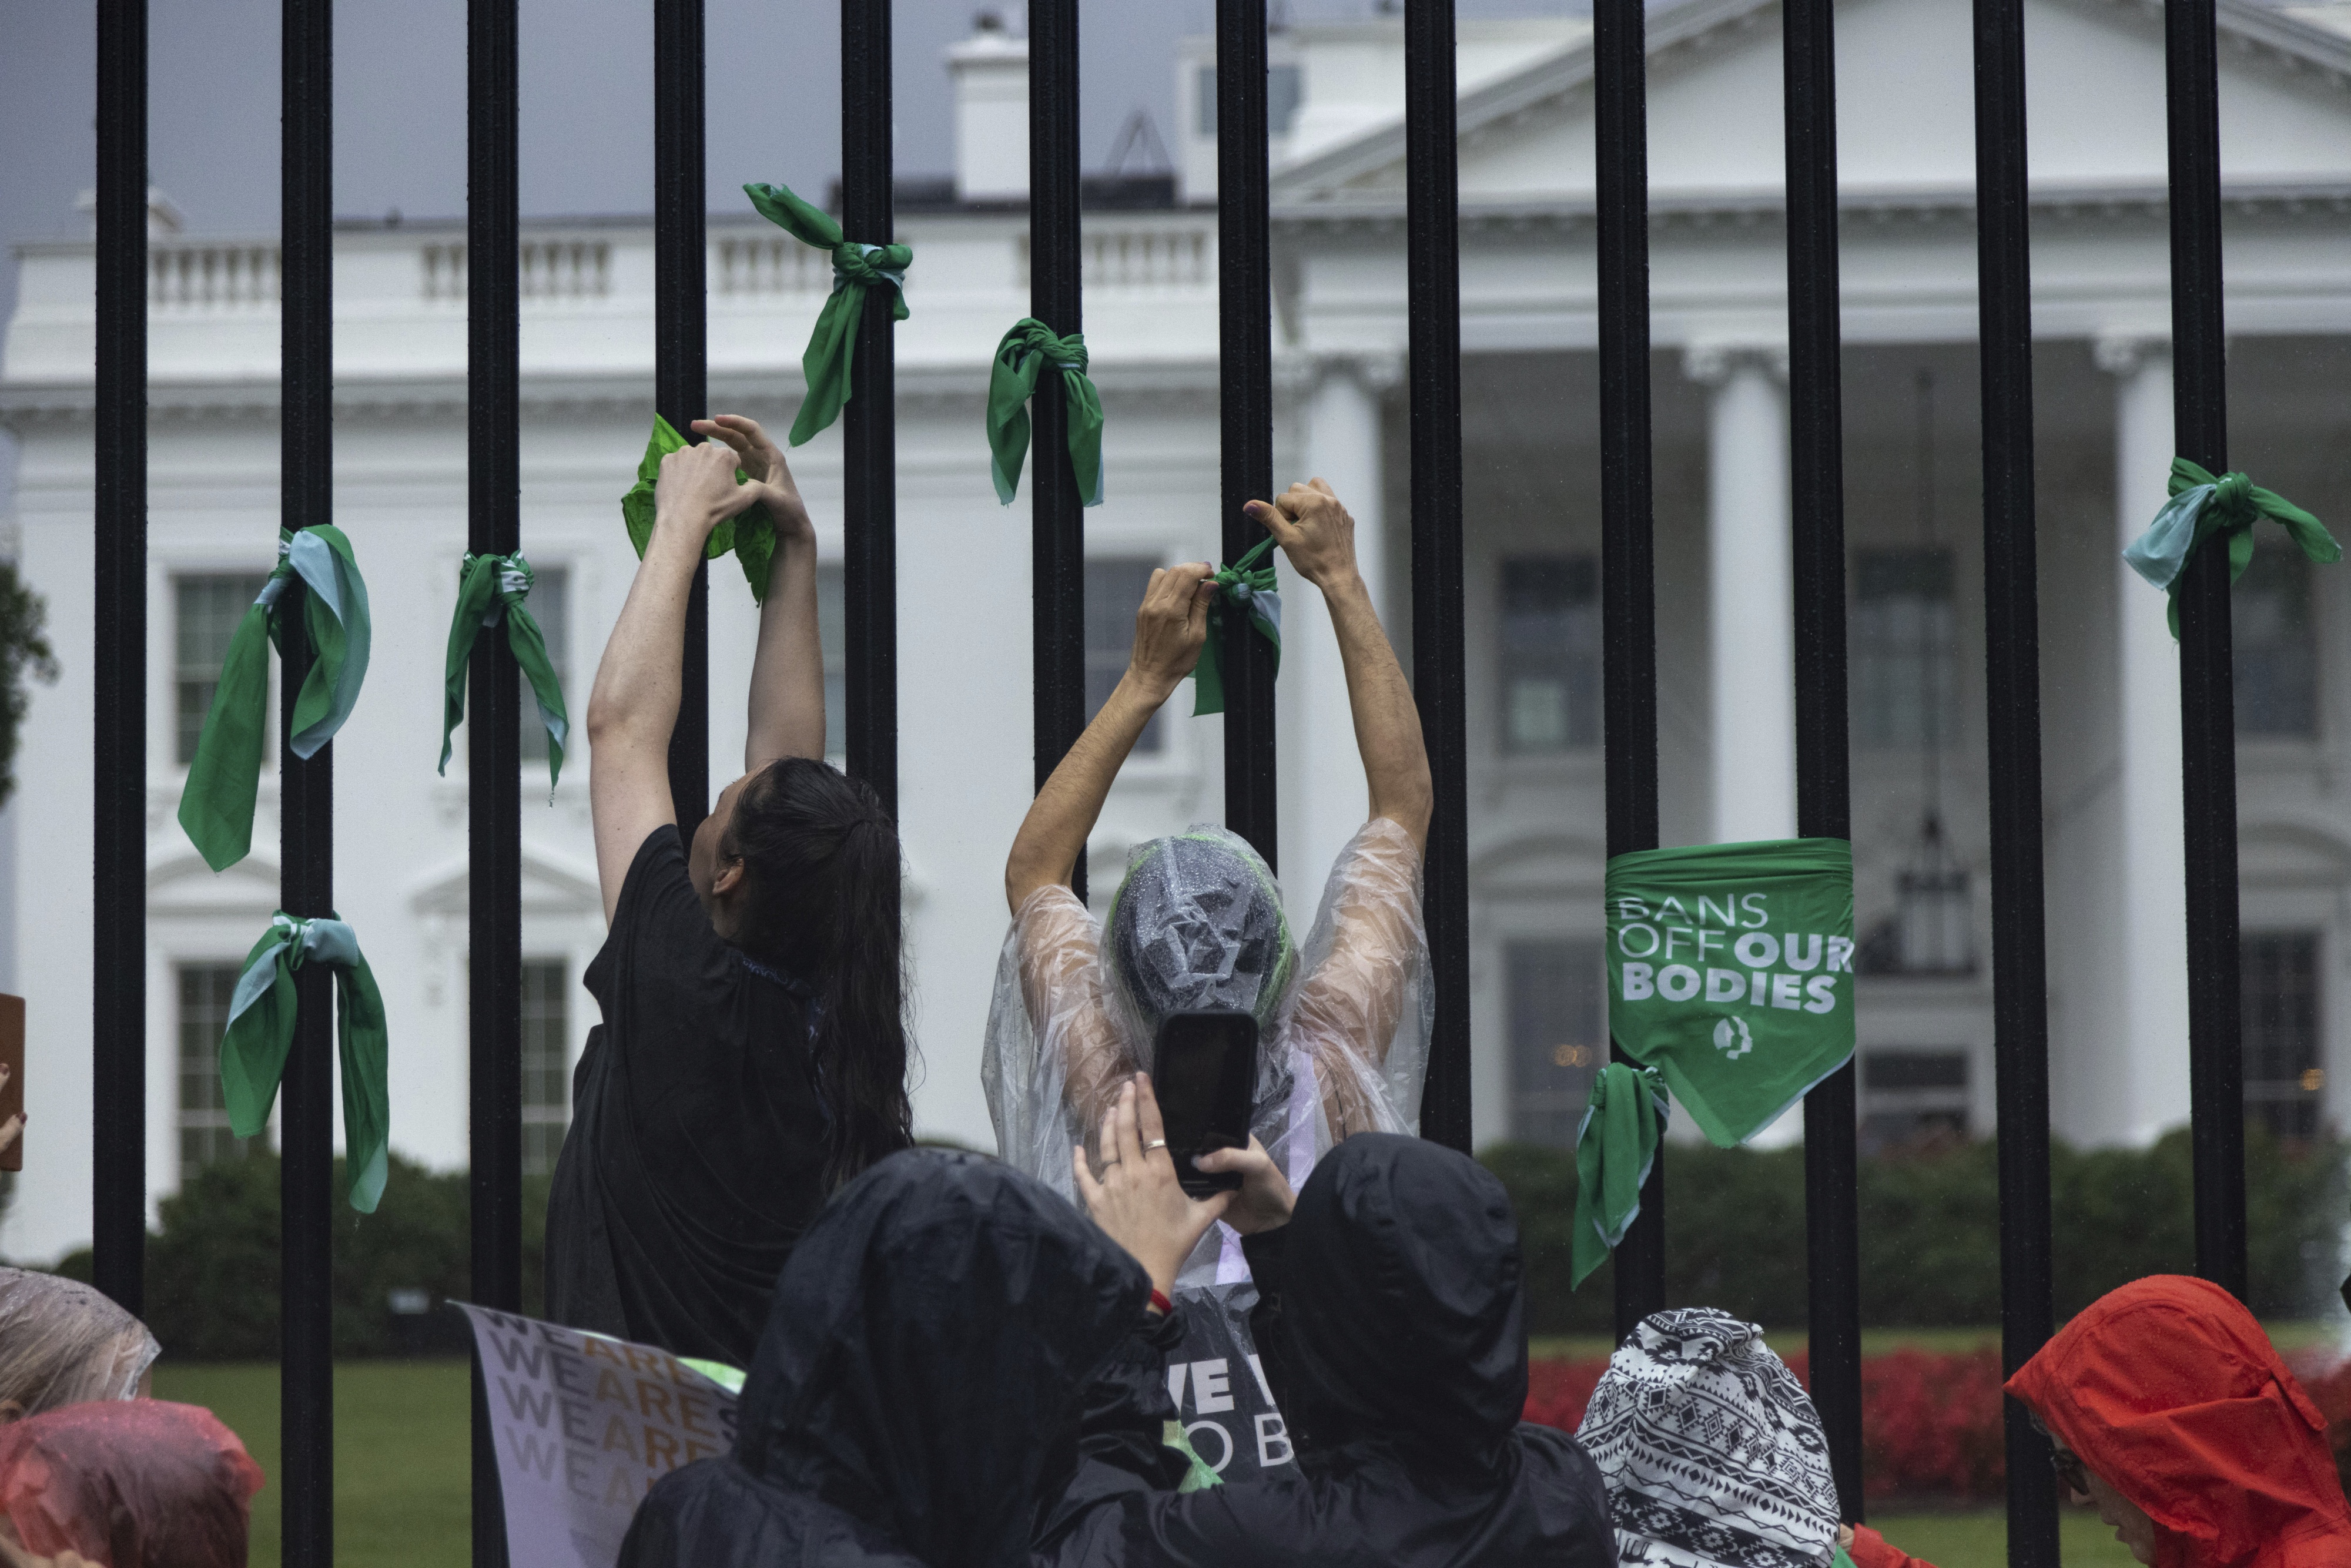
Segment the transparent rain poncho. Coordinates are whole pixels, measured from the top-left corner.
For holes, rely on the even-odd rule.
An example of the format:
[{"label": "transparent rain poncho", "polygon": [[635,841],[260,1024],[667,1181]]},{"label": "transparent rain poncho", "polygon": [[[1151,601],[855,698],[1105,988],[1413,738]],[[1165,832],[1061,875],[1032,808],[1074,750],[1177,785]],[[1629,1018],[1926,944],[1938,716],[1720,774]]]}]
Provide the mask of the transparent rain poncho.
[{"label": "transparent rain poncho", "polygon": [[60,1276],[0,1267],[0,1401],[14,1403],[19,1415],[31,1416],[58,1406],[89,1401],[132,1399],[162,1348],[142,1322],[94,1288]]},{"label": "transparent rain poncho", "polygon": [[[1246,841],[1222,828],[1205,825],[1136,847],[1102,927],[1067,885],[1040,888],[1016,913],[996,977],[982,1076],[1003,1159],[1074,1199],[1071,1149],[1082,1143],[1092,1152],[1102,1115],[1133,1072],[1149,1070],[1158,1024],[1172,1012],[1200,1008],[1236,1008],[1257,1015],[1261,1036],[1251,1130],[1297,1187],[1336,1140],[1361,1131],[1416,1132],[1434,1008],[1420,908],[1421,857],[1408,832],[1392,821],[1374,817],[1349,842],[1332,869],[1314,925],[1301,949],[1294,944],[1271,870]],[[1246,1279],[1237,1236],[1218,1224],[1187,1261],[1178,1284],[1194,1287]]]}]

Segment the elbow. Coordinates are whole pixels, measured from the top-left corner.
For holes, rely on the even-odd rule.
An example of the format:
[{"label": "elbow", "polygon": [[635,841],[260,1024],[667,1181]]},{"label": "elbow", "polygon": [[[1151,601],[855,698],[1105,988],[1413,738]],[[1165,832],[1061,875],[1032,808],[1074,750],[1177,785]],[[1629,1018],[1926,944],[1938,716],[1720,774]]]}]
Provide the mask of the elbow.
[{"label": "elbow", "polygon": [[1434,793],[1432,774],[1425,762],[1374,805],[1374,814],[1388,818],[1401,825],[1425,852],[1433,816]]}]

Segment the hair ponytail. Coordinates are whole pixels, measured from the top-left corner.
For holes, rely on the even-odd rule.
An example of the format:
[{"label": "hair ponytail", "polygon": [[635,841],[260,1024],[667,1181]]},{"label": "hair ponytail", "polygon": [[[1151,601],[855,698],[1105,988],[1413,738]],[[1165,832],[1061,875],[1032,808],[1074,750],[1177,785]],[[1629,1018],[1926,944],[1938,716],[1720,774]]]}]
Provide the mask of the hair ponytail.
[{"label": "hair ponytail", "polygon": [[815,759],[785,758],[744,784],[722,843],[722,853],[745,862],[747,903],[737,942],[752,956],[795,976],[813,989],[816,1018],[810,1047],[831,1130],[825,1169],[828,1186],[835,1188],[880,1159],[911,1145],[904,959],[900,899],[903,868],[896,830],[872,787]]}]

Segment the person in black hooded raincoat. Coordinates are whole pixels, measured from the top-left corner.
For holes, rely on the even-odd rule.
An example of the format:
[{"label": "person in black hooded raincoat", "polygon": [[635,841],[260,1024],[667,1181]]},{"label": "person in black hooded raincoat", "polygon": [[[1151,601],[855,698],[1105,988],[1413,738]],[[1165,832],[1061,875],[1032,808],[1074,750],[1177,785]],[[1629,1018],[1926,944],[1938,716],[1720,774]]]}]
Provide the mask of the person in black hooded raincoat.
[{"label": "person in black hooded raincoat", "polygon": [[1147,1146],[1163,1133],[1146,1081],[1113,1112],[1102,1181],[1081,1183],[1094,1216],[1158,1278],[1178,1264],[1208,1212],[1242,1230],[1260,1299],[1255,1328],[1269,1380],[1296,1446],[1296,1462],[1246,1481],[1176,1496],[1165,1489],[1160,1424],[1175,1413],[1147,1343],[1180,1334],[1176,1321],[1148,1319],[1095,1386],[1078,1478],[1040,1529],[1041,1555],[1059,1568],[1301,1568],[1376,1563],[1408,1568],[1614,1568],[1617,1556],[1605,1492],[1595,1465],[1568,1433],[1520,1422],[1529,1377],[1518,1233],[1505,1191],[1495,1177],[1463,1155],[1414,1137],[1368,1132],[1345,1140],[1318,1163],[1283,1225],[1288,1184],[1263,1151],[1222,1151],[1202,1162],[1244,1172],[1245,1190],[1228,1203],[1184,1200],[1166,1151]]},{"label": "person in black hooded raincoat", "polygon": [[[1065,1200],[1004,1166],[975,1155],[919,1149],[886,1158],[845,1187],[806,1232],[778,1281],[767,1326],[743,1392],[733,1453],[680,1468],[654,1484],[622,1546],[619,1568],[1017,1568],[1029,1563],[1038,1498],[1058,1498],[1077,1467],[1081,1404],[1091,1377],[1145,1315],[1150,1284],[1138,1264]],[[1171,1450],[1139,1456],[1138,1468],[1172,1486],[1184,1471]]]}]

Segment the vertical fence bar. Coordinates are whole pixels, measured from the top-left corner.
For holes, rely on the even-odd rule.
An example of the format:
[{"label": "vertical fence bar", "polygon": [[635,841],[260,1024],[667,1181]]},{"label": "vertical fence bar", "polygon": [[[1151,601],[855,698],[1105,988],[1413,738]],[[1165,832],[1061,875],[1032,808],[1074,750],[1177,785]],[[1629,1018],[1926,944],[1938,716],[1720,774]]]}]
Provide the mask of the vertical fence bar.
[{"label": "vertical fence bar", "polygon": [[[1034,780],[1040,789],[1085,725],[1083,502],[1067,457],[1067,406],[1057,383],[1061,371],[1048,367],[1032,401],[1032,447],[1029,466],[1032,512]],[[1079,124],[1079,0],[1032,0],[1029,8],[1031,315],[1062,337],[1082,329],[1081,195]],[[1072,873],[1080,898],[1085,897],[1086,857],[1081,848]]]},{"label": "vertical fence bar", "polygon": [[[1850,837],[1842,461],[1837,168],[1833,0],[1788,0],[1783,14],[1798,800],[1798,832],[1808,837]],[[1811,1390],[1827,1431],[1832,1468],[1848,1521],[1862,1518],[1856,1113],[1854,1067],[1850,1062],[1811,1092],[1805,1108]]]},{"label": "vertical fence bar", "polygon": [[[849,770],[872,786],[894,817],[898,804],[895,565],[894,324],[889,308],[869,308],[862,312],[852,360],[852,395],[843,413],[845,529],[844,594],[846,741]],[[894,237],[892,7],[888,0],[841,0],[841,218],[847,238],[869,244],[891,244]]]},{"label": "vertical fence bar", "polygon": [[[1646,114],[1646,25],[1642,0],[1597,0],[1593,12],[1595,93],[1604,694],[1607,853],[1610,857],[1658,846],[1658,810]],[[1643,1187],[1641,1213],[1614,1254],[1615,1326],[1620,1337],[1665,1303],[1665,1161],[1657,1160]],[[1614,1060],[1630,1060],[1611,1041]]]},{"label": "vertical fence bar", "polygon": [[143,1312],[145,1174],[146,595],[147,19],[145,0],[100,0],[97,13],[97,192],[93,544],[95,552],[93,817],[93,1237],[95,1285],[131,1312]]},{"label": "vertical fence bar", "polygon": [[1458,229],[1455,19],[1452,0],[1407,0],[1405,8],[1411,521],[1414,689],[1433,774],[1434,803],[1425,873],[1424,915],[1431,953],[1437,1009],[1420,1121],[1423,1134],[1467,1153],[1471,1145],[1469,951],[1468,877]]},{"label": "vertical fence bar", "polygon": [[[690,423],[706,416],[707,393],[705,67],[704,0],[654,0],[655,402],[657,412],[691,440]],[[679,830],[688,841],[709,807],[707,564],[697,564],[688,599],[679,714],[669,747],[669,779]]]},{"label": "vertical fence bar", "polygon": [[[1224,560],[1233,561],[1263,537],[1263,530],[1240,509],[1250,498],[1270,499],[1273,493],[1266,0],[1217,0],[1217,96],[1220,316],[1220,508]],[[1228,698],[1225,717],[1225,822],[1278,868],[1274,674],[1270,652],[1242,615],[1226,615],[1223,668]]]},{"label": "vertical fence bar", "polygon": [[[1974,0],[1980,380],[1992,950],[1997,1075],[2002,1352],[2004,1372],[2014,1373],[2053,1331],[2053,1314],[2035,523],[2032,319],[2023,0]],[[2013,1568],[2058,1568],[2057,1497],[2047,1442],[2033,1430],[2023,1405],[2004,1399],[2009,1560]]]},{"label": "vertical fence bar", "polygon": [[[2231,614],[2225,551],[2210,547],[2191,554],[2180,581],[2179,601],[2195,1235],[2198,1273],[2242,1298],[2247,1291],[2247,1267]],[[2166,14],[2175,432],[2176,452],[2217,474],[2228,470],[2215,0],[2167,0]]]},{"label": "vertical fence bar", "polygon": [[[480,1305],[521,1311],[521,977],[519,809],[521,724],[517,667],[504,635],[483,635],[471,654],[468,747],[470,1295]],[[468,0],[468,120],[469,550],[504,556],[519,549],[519,298],[517,0]],[[473,1559],[475,1568],[502,1568],[507,1560],[505,1516],[482,1371],[477,1359],[473,1373]]]},{"label": "vertical fence bar", "polygon": [[[330,970],[310,964],[297,973],[298,1022],[282,1080],[282,1238],[281,1471],[283,1560],[296,1568],[325,1568],[333,1559],[331,1298],[333,1005]],[[332,0],[283,0],[282,143],[281,508],[283,527],[296,530],[332,520]],[[312,662],[297,580],[280,602],[282,712],[280,717],[281,904],[297,918],[333,913],[333,745],[302,761],[289,748],[296,696]]]}]

